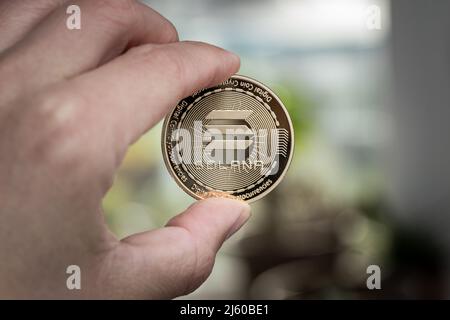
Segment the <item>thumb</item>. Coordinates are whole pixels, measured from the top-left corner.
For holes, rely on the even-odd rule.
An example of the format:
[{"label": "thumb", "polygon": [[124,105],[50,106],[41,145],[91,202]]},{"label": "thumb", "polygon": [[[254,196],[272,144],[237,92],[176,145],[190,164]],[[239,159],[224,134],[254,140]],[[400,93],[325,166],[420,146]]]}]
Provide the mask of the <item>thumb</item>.
[{"label": "thumb", "polygon": [[211,198],[196,202],[185,211],[169,221],[166,227],[159,229],[134,235],[122,240],[122,244],[126,247],[128,252],[133,257],[128,259],[121,259],[121,263],[127,263],[126,270],[128,275],[132,269],[135,276],[126,276],[131,281],[136,283],[131,283],[132,297],[161,298],[171,298],[191,292],[203,283],[211,272],[217,252],[225,240],[241,228],[250,216],[250,206],[243,201],[220,198]]}]

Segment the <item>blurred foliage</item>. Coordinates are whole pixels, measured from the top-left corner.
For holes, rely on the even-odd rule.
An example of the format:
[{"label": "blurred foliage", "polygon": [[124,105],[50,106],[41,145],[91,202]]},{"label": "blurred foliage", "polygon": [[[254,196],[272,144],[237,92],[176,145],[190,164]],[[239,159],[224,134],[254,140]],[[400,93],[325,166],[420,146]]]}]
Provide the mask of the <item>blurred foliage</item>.
[{"label": "blurred foliage", "polygon": [[281,100],[287,109],[291,118],[294,130],[295,140],[295,146],[301,148],[306,142],[314,126],[314,104],[311,98],[308,97],[306,93],[301,91],[291,83],[285,81],[274,85],[272,88],[277,95]]}]

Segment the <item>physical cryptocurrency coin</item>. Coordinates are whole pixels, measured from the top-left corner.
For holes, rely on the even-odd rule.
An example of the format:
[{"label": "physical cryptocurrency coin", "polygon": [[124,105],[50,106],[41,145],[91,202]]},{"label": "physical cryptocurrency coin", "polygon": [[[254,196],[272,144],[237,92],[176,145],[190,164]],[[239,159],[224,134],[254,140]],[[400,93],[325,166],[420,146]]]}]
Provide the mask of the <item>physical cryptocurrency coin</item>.
[{"label": "physical cryptocurrency coin", "polygon": [[181,100],[165,118],[162,135],[162,150],[164,160],[169,171],[181,188],[196,199],[201,199],[212,196],[227,196],[251,202],[261,198],[275,188],[283,178],[292,158],[294,142],[294,134],[289,114],[281,101],[269,88],[255,80],[239,75],[235,75],[217,86],[201,90]]}]

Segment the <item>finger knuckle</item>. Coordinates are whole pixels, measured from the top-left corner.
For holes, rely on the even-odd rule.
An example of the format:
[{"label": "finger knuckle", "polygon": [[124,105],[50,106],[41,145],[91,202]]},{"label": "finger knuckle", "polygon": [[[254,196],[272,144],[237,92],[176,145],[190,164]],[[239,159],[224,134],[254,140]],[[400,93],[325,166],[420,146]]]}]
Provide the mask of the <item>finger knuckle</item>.
[{"label": "finger knuckle", "polygon": [[202,246],[203,250],[199,250],[199,246],[193,238],[189,231],[185,231],[185,241],[180,241],[186,245],[185,252],[189,252],[190,261],[186,263],[190,266],[187,267],[189,275],[187,283],[185,280],[185,286],[181,290],[184,294],[188,294],[192,292],[196,289],[208,278],[212,271],[214,265],[216,254],[212,247],[206,246],[207,247]]},{"label": "finger knuckle", "polygon": [[161,29],[160,36],[160,42],[165,43],[169,43],[178,41],[179,37],[178,32],[175,26],[169,21],[167,21],[165,27]]},{"label": "finger knuckle", "polygon": [[152,68],[164,66],[164,73],[169,76],[164,78],[174,79],[172,87],[177,84],[184,83],[189,65],[185,58],[169,45],[162,45],[150,44],[133,48],[129,51],[129,55],[131,63],[139,64],[139,66],[146,66]]},{"label": "finger knuckle", "polygon": [[169,47],[165,48],[161,47],[156,50],[154,50],[152,55],[150,58],[154,60],[157,64],[165,66],[167,72],[177,77],[183,76],[186,69],[186,63],[183,57],[178,54],[175,50]]},{"label": "finger knuckle", "polygon": [[185,56],[180,54],[173,48],[169,46],[162,47],[154,51],[150,58],[155,64],[159,65],[164,66],[166,74],[168,74],[170,79],[174,79],[173,86],[180,85],[182,86],[176,91],[182,91],[184,96],[185,94],[184,90],[187,77],[187,73],[189,72],[189,64]]},{"label": "finger knuckle", "polygon": [[206,258],[202,258],[198,263],[195,271],[190,278],[186,286],[183,291],[184,295],[191,293],[194,291],[204,283],[212,272],[214,263],[214,256]]},{"label": "finger knuckle", "polygon": [[95,15],[99,17],[109,25],[115,27],[128,28],[130,24],[135,23],[136,4],[136,0],[101,0],[99,1],[92,1],[93,7],[94,5]]}]

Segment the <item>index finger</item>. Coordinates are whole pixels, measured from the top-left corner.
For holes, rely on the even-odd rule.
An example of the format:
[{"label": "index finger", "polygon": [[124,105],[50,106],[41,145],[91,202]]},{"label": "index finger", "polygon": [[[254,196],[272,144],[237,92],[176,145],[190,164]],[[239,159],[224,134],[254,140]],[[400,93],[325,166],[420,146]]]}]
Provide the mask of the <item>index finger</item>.
[{"label": "index finger", "polygon": [[110,144],[114,154],[119,155],[132,143],[155,124],[184,97],[196,91],[222,82],[238,71],[240,63],[239,59],[236,55],[214,46],[198,42],[178,42],[164,45],[150,44],[133,49],[124,55],[97,69],[77,77],[68,83],[68,90],[72,90],[81,96],[84,105],[83,112],[83,130],[92,132],[92,143],[98,142]]}]

